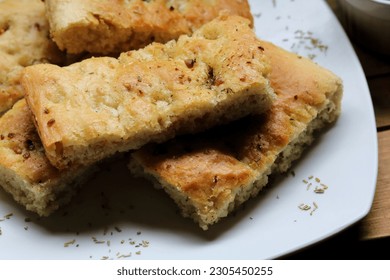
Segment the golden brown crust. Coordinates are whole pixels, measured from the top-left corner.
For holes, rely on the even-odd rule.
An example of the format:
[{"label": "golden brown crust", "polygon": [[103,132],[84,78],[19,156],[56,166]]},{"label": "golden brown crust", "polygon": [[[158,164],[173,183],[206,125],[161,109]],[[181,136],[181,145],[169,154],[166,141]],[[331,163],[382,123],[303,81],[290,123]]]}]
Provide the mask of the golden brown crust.
[{"label": "golden brown crust", "polygon": [[21,70],[26,66],[45,62],[60,63],[64,58],[54,43],[49,38],[49,25],[45,15],[45,7],[41,0],[5,0],[0,2],[0,101],[0,115],[7,110],[19,99],[23,97],[23,92],[20,81]]},{"label": "golden brown crust", "polygon": [[155,43],[141,50],[124,53],[117,59],[105,57],[88,59],[76,64],[62,68],[51,65],[41,65],[29,67],[24,71],[23,84],[26,91],[27,101],[34,115],[38,130],[49,159],[57,168],[64,168],[70,165],[88,164],[119,151],[138,148],[147,142],[165,140],[179,133],[191,133],[208,128],[218,123],[224,123],[251,113],[260,113],[268,109],[273,98],[273,93],[269,86],[269,82],[265,77],[269,71],[269,66],[263,54],[261,45],[250,27],[247,18],[222,16],[199,29],[191,37],[183,36],[164,45]]},{"label": "golden brown crust", "polygon": [[340,102],[342,90],[341,80],[329,71],[322,68],[309,60],[283,50],[268,42],[261,42],[270,61],[272,69],[269,77],[277,98],[269,111],[263,115],[244,119],[201,135],[176,139],[161,145],[145,147],[133,153],[129,167],[136,173],[143,172],[154,177],[180,206],[185,216],[190,216],[204,229],[226,215],[251,196],[255,195],[268,181],[267,177],[272,171],[284,172],[301,153],[304,146],[312,141],[312,130],[321,128],[325,123],[333,122],[340,113]]},{"label": "golden brown crust", "polygon": [[249,5],[246,0],[193,0],[189,1],[173,0],[155,0],[151,1],[135,0],[130,1],[120,0],[110,1],[106,0],[102,1],[88,0],[84,1],[74,0],[48,0],[46,2],[52,37],[61,49],[71,53],[79,53],[85,51],[96,53],[117,53],[143,47],[152,42],[164,43],[172,39],[176,39],[183,34],[190,34],[196,29],[215,18],[222,12],[245,17],[252,21]]},{"label": "golden brown crust", "polygon": [[41,215],[46,216],[68,201],[73,193],[76,185],[81,182],[82,177],[88,169],[86,168],[61,172],[52,166],[46,157],[40,140],[33,123],[31,113],[24,99],[21,99],[8,111],[0,118],[0,186],[12,195],[16,201],[23,205],[29,210],[33,211]]}]

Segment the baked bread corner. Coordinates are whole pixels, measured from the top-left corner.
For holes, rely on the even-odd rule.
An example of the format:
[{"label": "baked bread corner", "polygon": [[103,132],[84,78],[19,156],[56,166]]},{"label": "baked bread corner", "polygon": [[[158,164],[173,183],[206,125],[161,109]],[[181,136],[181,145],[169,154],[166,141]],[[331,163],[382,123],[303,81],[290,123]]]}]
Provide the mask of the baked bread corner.
[{"label": "baked bread corner", "polygon": [[31,114],[24,99],[21,99],[8,111],[0,118],[0,186],[7,192],[11,194],[14,199],[28,210],[36,213],[41,216],[47,216],[63,205],[68,203],[80,186],[84,182],[97,170],[97,167],[85,167],[74,170],[60,171],[53,167],[46,157],[41,143],[32,120]]}]

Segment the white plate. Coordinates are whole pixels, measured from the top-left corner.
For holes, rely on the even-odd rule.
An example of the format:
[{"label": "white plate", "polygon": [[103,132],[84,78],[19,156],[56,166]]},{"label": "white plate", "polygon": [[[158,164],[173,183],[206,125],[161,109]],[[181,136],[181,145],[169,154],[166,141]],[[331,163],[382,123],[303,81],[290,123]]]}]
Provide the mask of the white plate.
[{"label": "white plate", "polygon": [[[335,234],[365,216],[370,209],[375,189],[377,169],[377,146],[375,122],[370,95],[362,69],[348,39],[334,16],[324,1],[288,0],[252,0],[251,4],[255,20],[255,26],[259,36],[303,55],[310,55],[317,62],[338,74],[344,81],[345,91],[342,114],[336,125],[324,133],[293,168],[295,175],[282,178],[271,185],[255,199],[250,200],[237,214],[222,221],[205,233],[191,221],[180,216],[173,202],[161,191],[156,191],[145,181],[131,178],[125,167],[125,161],[115,163],[88,184],[69,206],[48,218],[40,219],[15,204],[6,193],[0,191],[0,219],[10,213],[14,214],[0,223],[0,259],[81,259],[122,258],[131,260],[140,259],[266,259],[275,258],[302,248]],[[319,178],[329,188],[322,194],[313,193],[315,181],[309,191],[302,180],[312,175]],[[297,207],[302,203],[310,205],[312,210],[304,211]]]}]

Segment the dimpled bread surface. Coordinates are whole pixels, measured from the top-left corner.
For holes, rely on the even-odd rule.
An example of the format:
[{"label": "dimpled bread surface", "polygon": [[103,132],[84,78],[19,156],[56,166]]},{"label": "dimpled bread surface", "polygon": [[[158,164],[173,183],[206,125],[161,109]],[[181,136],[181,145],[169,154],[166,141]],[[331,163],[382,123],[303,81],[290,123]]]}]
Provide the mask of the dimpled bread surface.
[{"label": "dimpled bread surface", "polygon": [[76,165],[87,165],[116,153],[136,149],[149,142],[162,142],[179,134],[196,132],[252,114],[262,113],[269,108],[274,98],[274,94],[266,77],[270,70],[261,45],[250,26],[250,21],[241,17],[224,15],[205,25],[190,36],[183,35],[176,41],[171,41],[165,44],[154,43],[140,50],[124,53],[117,59],[108,57],[92,58],[63,68],[52,65],[40,65],[27,67],[24,72],[23,81],[27,102],[34,116],[35,123],[47,155],[52,164],[61,169]]}]

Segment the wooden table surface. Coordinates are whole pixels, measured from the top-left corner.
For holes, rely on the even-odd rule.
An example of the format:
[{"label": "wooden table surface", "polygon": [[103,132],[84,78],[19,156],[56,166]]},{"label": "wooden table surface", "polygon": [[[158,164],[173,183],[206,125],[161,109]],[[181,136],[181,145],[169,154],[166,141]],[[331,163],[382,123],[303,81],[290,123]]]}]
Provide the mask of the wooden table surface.
[{"label": "wooden table surface", "polygon": [[[379,55],[352,42],[364,70],[370,90],[375,112],[377,130],[379,151],[379,166],[375,198],[370,213],[361,221],[339,234],[318,244],[286,257],[286,259],[382,259],[380,258],[390,259],[389,249],[383,250],[385,247],[390,248],[390,57],[386,57]],[[341,12],[336,0],[326,0],[342,23]],[[385,255],[379,254],[385,251]]]}]

